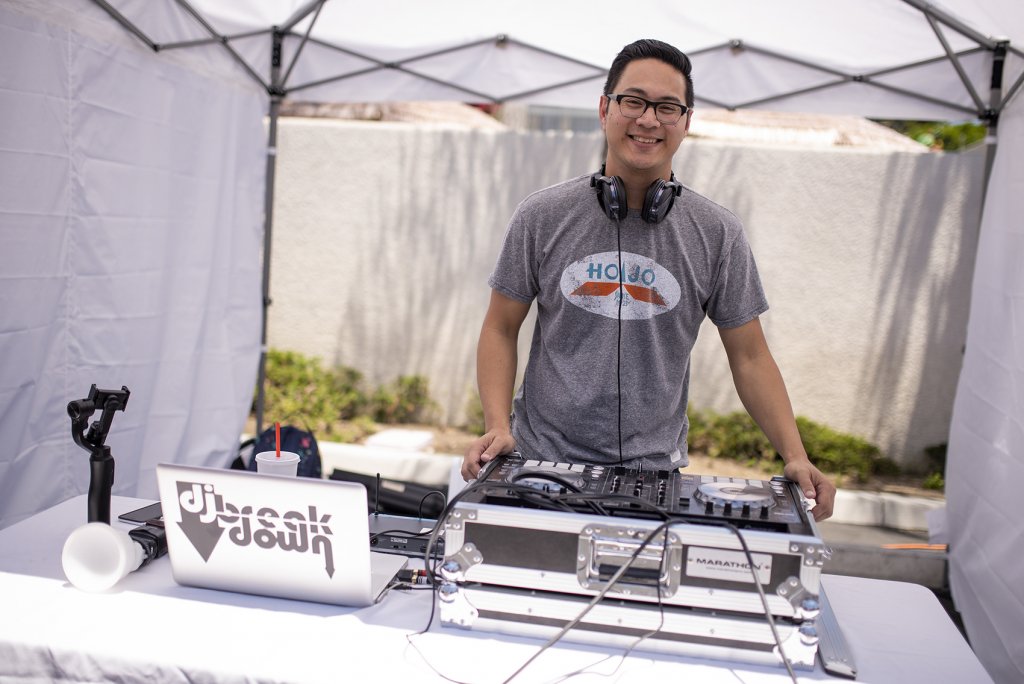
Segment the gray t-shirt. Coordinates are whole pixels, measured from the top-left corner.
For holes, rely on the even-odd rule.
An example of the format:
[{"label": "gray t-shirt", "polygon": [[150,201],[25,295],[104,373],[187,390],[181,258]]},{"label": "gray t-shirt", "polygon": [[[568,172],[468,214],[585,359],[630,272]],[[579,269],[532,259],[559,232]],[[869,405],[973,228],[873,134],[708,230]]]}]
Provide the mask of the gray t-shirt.
[{"label": "gray t-shirt", "polygon": [[[739,219],[720,206],[685,187],[664,220],[657,224],[645,223],[635,209],[618,225],[601,210],[588,176],[581,176],[532,194],[521,203],[512,217],[489,285],[504,296],[527,303],[537,300],[537,320],[524,380],[513,401],[512,433],[523,456],[550,461],[619,465],[619,388],[621,384],[621,458],[624,465],[666,469],[686,466],[687,407],[690,354],[705,315],[719,327],[737,327],[754,319],[769,308]],[[618,277],[620,248],[624,275],[620,307]]]}]

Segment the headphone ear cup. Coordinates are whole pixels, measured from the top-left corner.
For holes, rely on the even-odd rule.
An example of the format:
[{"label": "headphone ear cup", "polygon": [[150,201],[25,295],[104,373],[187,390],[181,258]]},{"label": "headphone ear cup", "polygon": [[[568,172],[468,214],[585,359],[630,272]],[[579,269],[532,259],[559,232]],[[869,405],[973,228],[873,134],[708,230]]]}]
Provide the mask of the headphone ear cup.
[{"label": "headphone ear cup", "polygon": [[628,213],[628,206],[626,198],[625,187],[621,179],[616,176],[608,177],[598,172],[591,177],[591,186],[595,187],[599,204],[609,218],[613,220],[624,220]]},{"label": "headphone ear cup", "polygon": [[655,224],[663,220],[672,206],[675,198],[681,191],[681,186],[675,181],[673,175],[673,180],[667,181],[660,179],[651,184],[646,193],[641,213],[644,222]]}]

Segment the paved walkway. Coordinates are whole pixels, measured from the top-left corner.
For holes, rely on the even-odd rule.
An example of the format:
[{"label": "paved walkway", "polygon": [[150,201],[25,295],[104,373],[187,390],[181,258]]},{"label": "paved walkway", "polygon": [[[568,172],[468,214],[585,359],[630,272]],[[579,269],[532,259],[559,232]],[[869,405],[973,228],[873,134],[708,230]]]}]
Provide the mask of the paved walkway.
[{"label": "paved walkway", "polygon": [[872,492],[841,490],[838,495],[833,517],[818,526],[823,539],[832,549],[832,556],[826,563],[826,573],[839,574],[909,582],[923,585],[939,593],[948,593],[947,556],[945,546],[930,544],[927,514],[945,507],[942,500]]}]

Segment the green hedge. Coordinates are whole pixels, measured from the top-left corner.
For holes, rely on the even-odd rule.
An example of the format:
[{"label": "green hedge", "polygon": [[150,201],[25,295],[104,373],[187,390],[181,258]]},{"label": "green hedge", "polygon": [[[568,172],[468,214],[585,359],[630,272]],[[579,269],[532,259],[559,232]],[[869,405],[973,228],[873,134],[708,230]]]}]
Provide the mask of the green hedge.
[{"label": "green hedge", "polygon": [[296,352],[271,349],[267,355],[264,415],[266,421],[292,424],[312,430],[319,438],[352,441],[373,432],[376,428],[375,423],[400,423],[429,422],[436,405],[430,397],[428,380],[420,375],[400,376],[393,382],[373,388],[368,387],[361,373],[347,366],[325,367],[320,360]]},{"label": "green hedge", "polygon": [[[778,463],[781,459],[752,418],[745,411],[722,414],[690,408],[688,412],[690,423],[688,442],[691,451],[704,453],[712,458],[725,458],[770,471],[778,470]],[[796,422],[810,460],[823,472],[852,477],[862,483],[874,475],[890,475],[899,472],[896,463],[881,455],[879,448],[858,437],[842,433],[803,417],[797,417]]]},{"label": "green hedge", "polygon": [[[326,367],[319,360],[294,352],[271,349],[268,353],[266,369],[267,378],[264,416],[267,423],[294,424],[311,430],[320,438],[352,442],[375,431],[378,423],[431,423],[437,406],[430,396],[428,379],[418,375],[402,376],[384,385],[369,388],[360,372],[346,366]],[[726,458],[771,472],[778,472],[780,458],[752,419],[744,412],[719,414],[690,407],[689,448],[713,458]],[[826,473],[849,476],[863,483],[873,475],[897,474],[898,468],[890,459],[883,457],[877,447],[858,437],[842,433],[799,416],[797,425],[811,461]],[[482,433],[482,409],[474,392],[468,407],[470,432]]]}]

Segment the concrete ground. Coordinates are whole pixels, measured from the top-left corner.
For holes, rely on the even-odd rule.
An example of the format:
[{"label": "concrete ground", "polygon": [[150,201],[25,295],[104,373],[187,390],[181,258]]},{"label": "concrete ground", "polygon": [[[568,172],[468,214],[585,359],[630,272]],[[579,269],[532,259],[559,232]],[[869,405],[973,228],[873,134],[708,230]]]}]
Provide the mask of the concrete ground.
[{"label": "concrete ground", "polygon": [[837,495],[832,517],[818,525],[822,538],[833,550],[832,557],[827,561],[826,572],[917,583],[935,590],[947,588],[945,546],[930,544],[928,515],[933,513],[940,514],[945,505],[941,499],[926,499],[913,496],[854,490],[840,490]]},{"label": "concrete ground", "polygon": [[831,519],[817,524],[823,539],[833,544],[840,545],[858,545],[875,547],[890,544],[928,544],[928,535],[927,531],[902,530],[878,526],[872,526],[839,522]]}]

